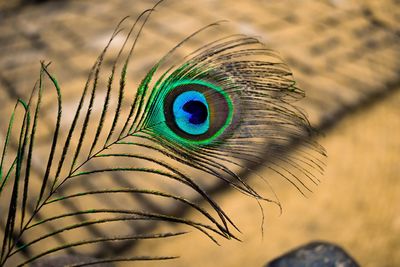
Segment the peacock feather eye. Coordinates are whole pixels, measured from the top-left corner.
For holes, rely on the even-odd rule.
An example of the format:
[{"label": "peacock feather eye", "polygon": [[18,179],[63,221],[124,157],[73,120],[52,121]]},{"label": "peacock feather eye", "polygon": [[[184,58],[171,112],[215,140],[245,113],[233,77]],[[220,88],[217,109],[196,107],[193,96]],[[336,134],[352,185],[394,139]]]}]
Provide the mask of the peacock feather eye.
[{"label": "peacock feather eye", "polygon": [[202,80],[188,80],[186,81],[180,81],[169,86],[168,92],[165,96],[163,103],[163,114],[166,127],[174,134],[171,136],[184,141],[192,141],[199,144],[207,144],[219,137],[225,131],[232,121],[233,113],[233,106],[229,95],[216,85]]}]

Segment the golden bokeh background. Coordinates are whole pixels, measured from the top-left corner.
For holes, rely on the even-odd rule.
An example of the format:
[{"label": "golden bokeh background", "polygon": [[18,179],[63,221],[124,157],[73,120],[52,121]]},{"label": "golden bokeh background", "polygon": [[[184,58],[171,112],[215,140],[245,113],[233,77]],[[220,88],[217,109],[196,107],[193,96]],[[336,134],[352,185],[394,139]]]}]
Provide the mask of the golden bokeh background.
[{"label": "golden bokeh background", "polygon": [[[229,20],[229,31],[256,36],[270,47],[278,52],[291,69],[299,87],[305,90],[307,97],[298,103],[308,115],[313,126],[323,134],[318,139],[328,153],[324,175],[320,176],[321,183],[306,197],[265,169],[260,168],[255,175],[248,178],[262,194],[270,193],[260,181],[259,176],[269,179],[282,204],[282,214],[274,204],[263,203],[265,220],[261,231],[262,216],[257,202],[231,189],[220,190],[213,195],[243,232],[237,236],[243,241],[219,240],[221,247],[214,244],[203,234],[193,231],[189,234],[158,242],[140,242],[121,254],[130,256],[138,251],[148,251],[156,255],[181,255],[179,259],[163,262],[138,262],[133,266],[260,266],[290,250],[311,241],[318,240],[332,242],[341,246],[363,266],[400,266],[400,23],[400,2],[395,0],[287,0],[281,1],[259,0],[207,0],[186,1],[168,0],[161,4],[147,26],[131,66],[132,80],[146,72],[153,59],[162,55],[165,49],[203,25],[223,19]],[[135,0],[51,0],[40,3],[33,1],[4,1],[0,2],[0,106],[1,140],[3,140],[9,115],[17,97],[25,98],[38,76],[40,60],[52,61],[52,69],[63,88],[66,110],[73,110],[91,65],[106,43],[116,24],[126,15],[136,16],[143,10],[152,6],[155,1]],[[188,212],[185,217],[196,220],[198,215]],[[48,110],[53,111],[51,103],[46,103]],[[134,264],[120,263],[121,267]],[[115,50],[122,41],[118,39]]]}]

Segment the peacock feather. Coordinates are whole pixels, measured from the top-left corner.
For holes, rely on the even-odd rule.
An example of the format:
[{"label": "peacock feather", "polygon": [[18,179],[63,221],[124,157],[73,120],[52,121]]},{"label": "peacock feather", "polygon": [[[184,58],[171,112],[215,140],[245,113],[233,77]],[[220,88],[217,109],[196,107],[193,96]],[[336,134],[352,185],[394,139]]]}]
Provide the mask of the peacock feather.
[{"label": "peacock feather", "polygon": [[[257,200],[280,204],[277,199],[262,196],[244,177],[261,165],[269,168],[304,194],[319,181],[313,173],[322,171],[320,157],[325,152],[312,138],[314,133],[305,115],[292,103],[304,96],[304,92],[297,88],[289,68],[279,57],[256,38],[239,34],[227,34],[223,31],[181,56],[185,46],[205,32],[221,27],[226,22],[216,22],[198,29],[175,45],[160,59],[151,66],[135,90],[127,80],[128,67],[144,27],[160,1],[152,8],[144,11],[129,27],[122,45],[112,58],[108,74],[104,69],[104,63],[113,41],[124,32],[123,26],[129,23],[129,17],[121,21],[93,66],[74,113],[65,112],[62,95],[65,91],[50,70],[50,64],[42,62],[37,81],[28,100],[18,99],[12,112],[4,140],[0,166],[1,233],[0,266],[21,266],[38,262],[55,255],[77,253],[91,256],[82,258],[72,266],[79,266],[122,261],[161,260],[172,259],[177,256],[142,255],[121,256],[121,244],[131,244],[136,241],[154,239],[161,240],[173,238],[186,232],[175,231],[172,225],[181,224],[202,232],[217,244],[219,237],[238,240],[236,225],[213,198],[206,185],[214,181],[233,188]],[[56,120],[48,130],[44,146],[38,137],[38,130],[49,116]],[[200,222],[190,221],[177,211],[185,208],[197,211],[205,220]],[[147,226],[155,221],[170,226],[167,231],[156,232]],[[43,108],[49,101],[57,103],[56,112],[44,112]],[[138,200],[150,197],[156,205],[143,207]],[[300,146],[296,156],[288,153],[288,146]],[[168,201],[175,209],[171,211],[162,208]],[[74,187],[78,182],[90,184],[90,187]],[[109,248],[99,253],[100,244]]]}]

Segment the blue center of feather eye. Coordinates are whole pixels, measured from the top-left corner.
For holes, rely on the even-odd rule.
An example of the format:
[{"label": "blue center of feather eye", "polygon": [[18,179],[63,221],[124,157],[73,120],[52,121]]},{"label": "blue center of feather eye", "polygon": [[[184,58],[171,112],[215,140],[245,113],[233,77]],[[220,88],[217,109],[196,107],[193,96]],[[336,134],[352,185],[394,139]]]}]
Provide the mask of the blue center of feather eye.
[{"label": "blue center of feather eye", "polygon": [[197,91],[186,91],[177,96],[173,104],[173,113],[175,121],[178,127],[183,131],[189,134],[194,135],[200,135],[206,133],[208,130],[210,125],[209,116],[209,111],[207,101],[204,95]]},{"label": "blue center of feather eye", "polygon": [[205,122],[208,116],[208,111],[206,106],[203,102],[195,100],[191,100],[184,104],[183,109],[185,111],[191,114],[191,117],[189,118],[189,122],[196,125],[201,124]]}]

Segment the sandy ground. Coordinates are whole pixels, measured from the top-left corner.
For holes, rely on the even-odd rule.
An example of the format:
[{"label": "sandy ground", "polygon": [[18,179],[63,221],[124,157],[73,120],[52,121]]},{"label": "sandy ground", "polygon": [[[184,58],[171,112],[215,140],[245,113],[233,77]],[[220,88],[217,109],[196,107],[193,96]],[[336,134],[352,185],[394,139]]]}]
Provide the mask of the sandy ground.
[{"label": "sandy ground", "polygon": [[[363,266],[400,266],[400,167],[399,163],[400,140],[399,136],[400,126],[400,91],[388,96],[383,100],[344,119],[320,141],[328,151],[327,169],[321,183],[308,198],[302,197],[289,187],[275,188],[283,206],[283,212],[280,216],[278,209],[271,205],[264,205],[266,217],[264,227],[264,236],[262,237],[260,226],[261,215],[257,203],[234,192],[226,192],[216,198],[224,206],[243,232],[240,236],[243,242],[229,241],[221,241],[221,247],[214,244],[200,233],[194,232],[185,237],[173,239],[167,244],[142,247],[158,254],[174,254],[178,251],[182,255],[181,259],[166,262],[164,266],[260,266],[290,249],[313,240],[320,240],[332,242],[342,245]],[[159,265],[146,263],[142,266],[157,266]],[[189,218],[196,219],[192,214]]]},{"label": "sandy ground", "polygon": [[[384,92],[390,83],[399,85],[399,42],[396,32],[399,18],[396,1],[357,1],[353,0],[264,2],[264,8],[257,8],[258,1],[238,1],[236,6],[230,1],[209,1],[207,5],[194,8],[192,2],[167,1],[165,9],[157,13],[159,21],[182,21],[182,29],[162,24],[151,24],[149,30],[151,40],[142,46],[153,53],[159,44],[172,42],[170,28],[187,33],[194,29],[194,18],[202,26],[207,22],[232,16],[239,22],[236,31],[262,37],[270,45],[281,53],[293,71],[300,87],[305,89],[309,96],[300,102],[311,116],[311,120],[318,128],[337,111],[347,114],[342,121],[333,119],[333,126],[318,140],[327,150],[326,168],[320,184],[313,188],[313,193],[304,197],[291,186],[262,169],[256,174],[272,180],[274,189],[282,204],[282,215],[276,206],[267,203],[263,204],[265,215],[264,234],[261,230],[262,216],[257,202],[229,189],[214,197],[243,232],[237,235],[243,242],[218,239],[220,247],[213,243],[204,235],[198,232],[157,242],[143,242],[127,252],[125,256],[148,254],[153,255],[180,255],[180,259],[163,262],[140,262],[133,266],[219,266],[223,267],[260,266],[293,248],[313,240],[329,241],[341,245],[363,266],[400,266],[400,124],[400,88],[394,89],[383,98],[362,107],[362,98],[373,99],[375,93]],[[0,114],[9,114],[15,99],[26,95],[37,75],[39,59],[54,61],[54,70],[63,86],[64,104],[76,104],[90,66],[110,35],[115,23],[127,14],[136,14],[151,6],[150,2],[136,1],[134,5],[124,0],[90,2],[77,0],[69,2],[56,1],[22,10],[0,21]],[[255,174],[250,180],[262,195],[271,193]],[[135,59],[137,69],[145,70],[148,53],[140,52]],[[10,5],[11,1],[0,1],[0,9]],[[199,219],[195,213],[188,213],[187,218],[195,220]],[[355,112],[347,112],[346,106],[355,107]],[[373,18],[363,9],[367,7],[373,12]],[[3,130],[6,120],[3,115],[0,119]],[[121,267],[134,264],[121,263]]]}]

